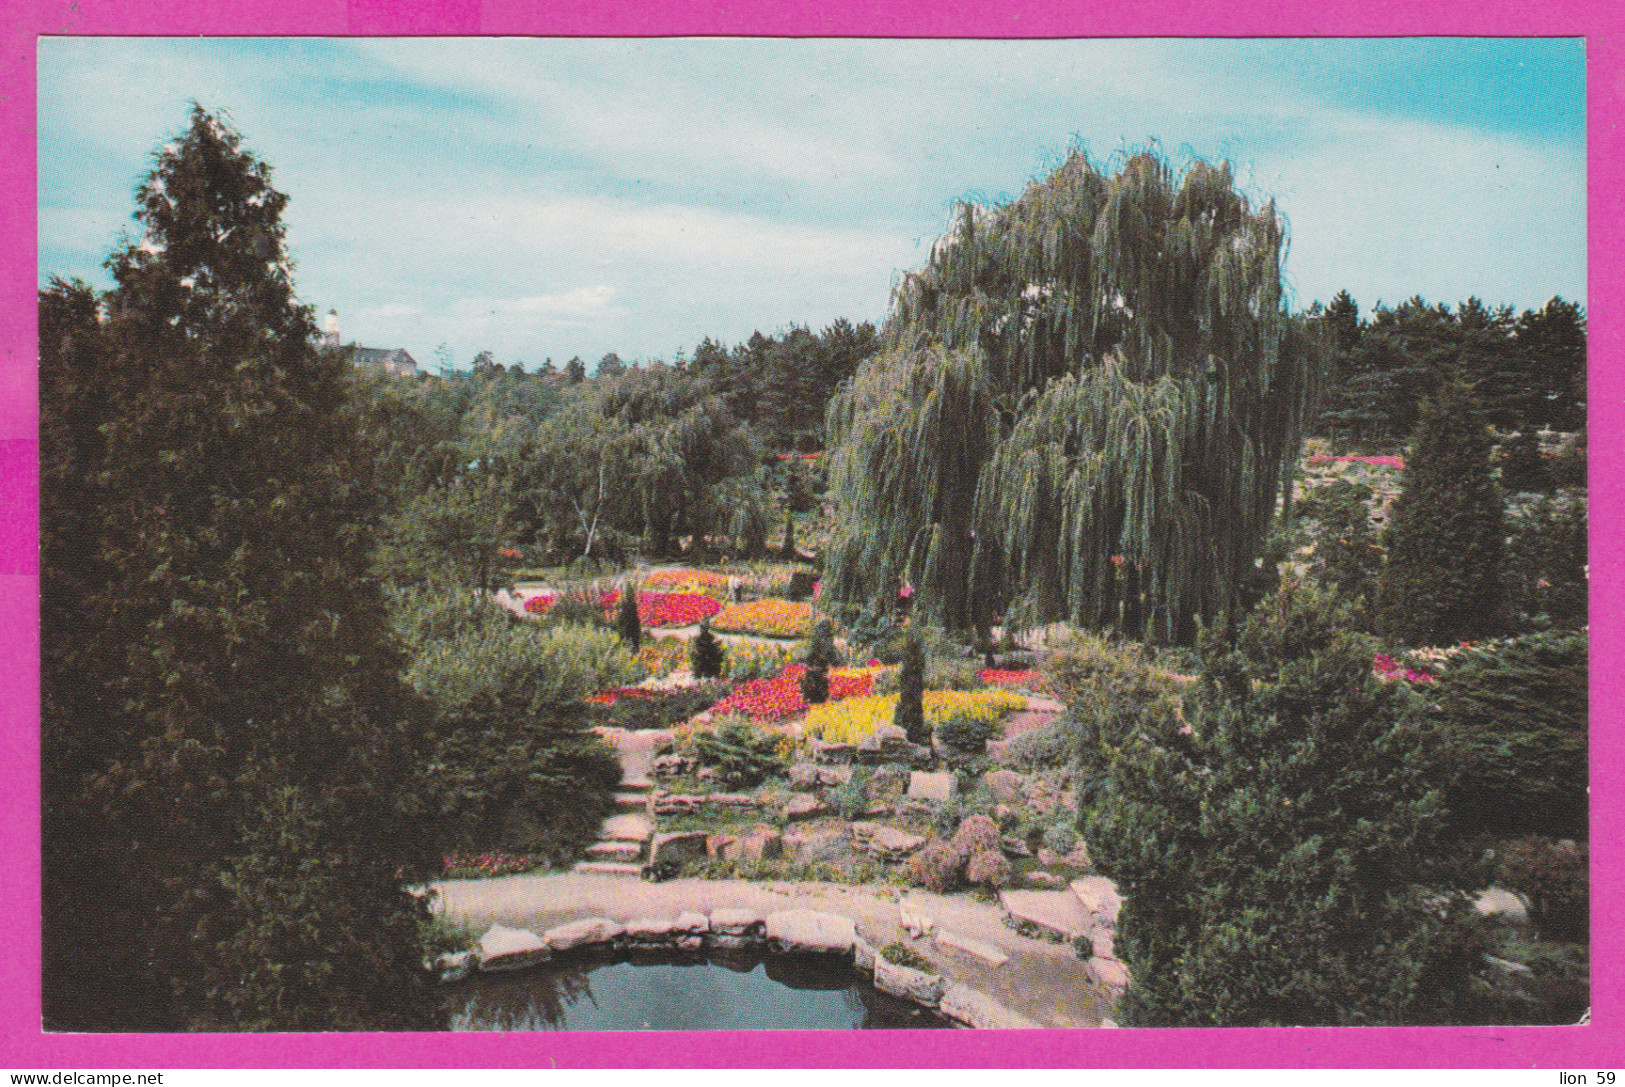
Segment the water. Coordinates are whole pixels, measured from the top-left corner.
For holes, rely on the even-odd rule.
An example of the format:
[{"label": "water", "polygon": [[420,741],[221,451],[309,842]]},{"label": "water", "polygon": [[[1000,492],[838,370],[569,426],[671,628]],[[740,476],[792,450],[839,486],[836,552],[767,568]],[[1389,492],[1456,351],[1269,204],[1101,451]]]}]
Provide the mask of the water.
[{"label": "water", "polygon": [[630,962],[606,957],[575,957],[508,974],[481,975],[447,988],[448,1027],[453,1031],[852,1029],[914,1029],[948,1027],[947,1020],[914,1004],[880,992],[845,962],[822,956],[771,956],[729,952],[701,958]]}]

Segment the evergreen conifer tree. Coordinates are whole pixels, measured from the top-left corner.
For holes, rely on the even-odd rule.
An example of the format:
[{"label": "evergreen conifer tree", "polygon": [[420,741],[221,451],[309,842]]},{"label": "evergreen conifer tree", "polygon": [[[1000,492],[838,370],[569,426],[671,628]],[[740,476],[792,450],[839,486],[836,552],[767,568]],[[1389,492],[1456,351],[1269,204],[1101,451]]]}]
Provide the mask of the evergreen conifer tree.
[{"label": "evergreen conifer tree", "polygon": [[892,723],[904,730],[909,741],[917,745],[930,744],[931,732],[924,718],[923,703],[925,664],[923,642],[917,631],[912,631],[904,638],[899,676],[898,699]]},{"label": "evergreen conifer tree", "polygon": [[1470,902],[1489,874],[1459,851],[1446,821],[1433,733],[1407,714],[1417,700],[1403,683],[1385,684],[1372,675],[1372,641],[1349,631],[1346,610],[1327,594],[1288,582],[1254,611],[1235,651],[1207,651],[1201,686],[1185,698],[1182,714],[1165,702],[1146,703],[1141,712],[1101,717],[1107,730],[1083,753],[1097,787],[1083,826],[1095,862],[1126,895],[1115,946],[1134,977],[1124,1010],[1128,1022],[1148,1026],[1468,1023],[1484,1013],[1475,998],[1483,961]]},{"label": "evergreen conifer tree", "polygon": [[724,663],[725,651],[720,641],[711,630],[708,621],[701,621],[699,633],[690,645],[690,666],[693,676],[697,679],[714,679],[721,675]]},{"label": "evergreen conifer tree", "polygon": [[838,660],[833,640],[833,632],[829,619],[821,619],[815,627],[804,658],[806,669],[799,683],[800,691],[804,700],[811,705],[827,701],[829,694],[829,670]]},{"label": "evergreen conifer tree", "polygon": [[[368,561],[378,511],[347,398],[346,357],[320,350],[313,315],[294,299],[281,217],[287,199],[223,120],[195,106],[187,131],[160,151],[137,196],[141,238],[122,245],[107,262],[117,285],[94,315],[83,290],[57,284],[41,299],[46,459],[45,599],[54,602],[44,619],[44,776],[54,792],[45,815],[45,1017],[55,1029],[425,1029],[434,1018],[417,942],[425,908],[403,886],[430,871],[430,848],[411,812],[423,735],[421,708],[404,686]],[[108,379],[88,405],[83,380],[96,368]],[[91,670],[76,666],[87,649],[99,658]]]},{"label": "evergreen conifer tree", "polygon": [[634,650],[641,648],[642,636],[642,627],[639,616],[637,600],[637,588],[634,582],[628,581],[621,590],[615,621],[615,629],[623,640]]},{"label": "evergreen conifer tree", "polygon": [[1412,645],[1442,645],[1494,636],[1504,629],[1502,572],[1504,545],[1504,503],[1491,474],[1489,433],[1477,415],[1471,393],[1458,382],[1449,382],[1425,405],[1415,438],[1408,454],[1401,494],[1394,504],[1386,537],[1387,559],[1377,590],[1377,622],[1384,635]]}]

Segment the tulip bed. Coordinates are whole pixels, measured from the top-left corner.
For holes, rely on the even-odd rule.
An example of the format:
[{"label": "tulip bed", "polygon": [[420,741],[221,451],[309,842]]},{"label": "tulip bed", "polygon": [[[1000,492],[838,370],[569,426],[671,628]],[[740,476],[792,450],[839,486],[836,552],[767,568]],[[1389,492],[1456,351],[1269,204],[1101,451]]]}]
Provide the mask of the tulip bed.
[{"label": "tulip bed", "polygon": [[1022,686],[1031,687],[1039,683],[1041,674],[1035,670],[1019,670],[985,669],[978,673],[978,677],[983,683],[994,686]]},{"label": "tulip bed", "polygon": [[[828,703],[809,709],[805,724],[806,734],[829,742],[860,743],[880,727],[891,722],[896,708],[897,695],[852,698],[838,703]],[[991,724],[1009,713],[1026,708],[1027,700],[1024,696],[1005,690],[984,691],[927,691],[924,696],[925,720],[934,729],[952,720]]]},{"label": "tulip bed", "polygon": [[1403,667],[1393,658],[1386,654],[1377,654],[1373,660],[1373,672],[1381,681],[1386,683],[1401,680],[1416,684],[1429,684],[1435,682],[1436,677],[1429,672]]},{"label": "tulip bed", "polygon": [[[640,622],[647,627],[677,627],[693,625],[722,611],[722,604],[711,597],[697,593],[639,592],[637,597]],[[555,595],[541,595],[526,601],[525,610],[532,614],[545,615],[559,597]],[[609,619],[620,598],[619,590],[601,594],[600,601]]]},{"label": "tulip bed", "polygon": [[812,609],[810,604],[779,599],[765,599],[730,606],[719,611],[712,620],[713,628],[720,631],[771,637],[807,637],[812,628]]},{"label": "tulip bed", "polygon": [[[780,720],[806,711],[808,707],[800,692],[799,681],[806,668],[801,664],[791,664],[773,678],[752,680],[739,685],[731,694],[711,707],[711,712],[716,715],[739,713],[758,722]],[[833,669],[829,677],[829,702],[860,697],[872,692],[875,672],[869,669]]]}]

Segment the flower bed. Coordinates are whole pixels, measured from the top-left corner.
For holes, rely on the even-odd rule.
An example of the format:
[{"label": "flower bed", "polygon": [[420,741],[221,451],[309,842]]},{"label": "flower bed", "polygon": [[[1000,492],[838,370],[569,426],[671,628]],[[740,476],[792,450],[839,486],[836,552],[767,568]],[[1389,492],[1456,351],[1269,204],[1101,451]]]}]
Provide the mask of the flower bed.
[{"label": "flower bed", "polygon": [[984,669],[978,672],[978,677],[983,683],[994,686],[1011,686],[1036,687],[1041,681],[1041,673],[1036,670],[1018,670]]},{"label": "flower bed", "polygon": [[654,591],[688,594],[698,594],[720,598],[726,594],[729,582],[728,576],[716,572],[690,569],[674,569],[654,572],[644,579],[644,585]]},{"label": "flower bed", "polygon": [[[723,608],[720,602],[708,596],[696,593],[638,592],[639,621],[646,627],[678,627],[691,625],[718,613]],[[525,610],[531,614],[544,615],[558,599],[557,595],[541,595],[526,601]],[[606,612],[606,619],[611,618],[620,597],[619,590],[601,593],[600,602]]]},{"label": "flower bed", "polygon": [[[816,706],[808,711],[805,727],[807,734],[829,742],[859,743],[880,727],[891,722],[897,703],[897,695],[852,698],[841,703]],[[1028,700],[1023,696],[1006,690],[983,691],[927,691],[924,696],[925,720],[934,729],[954,719],[985,724],[999,720],[1007,714],[1025,708]]]},{"label": "flower bed", "polygon": [[1316,455],[1308,458],[1308,463],[1315,466],[1337,463],[1361,463],[1373,466],[1404,469],[1404,458],[1400,456],[1323,455]]},{"label": "flower bed", "polygon": [[720,631],[774,637],[805,637],[810,634],[812,623],[812,609],[810,604],[779,599],[767,599],[732,605],[716,613],[711,626]]},{"label": "flower bed", "polygon": [[[781,673],[773,678],[752,680],[742,684],[711,708],[714,714],[740,713],[757,721],[771,721],[789,717],[807,710],[808,705],[801,695],[799,681],[806,668],[801,663],[785,666]],[[872,691],[875,672],[868,669],[833,669],[829,677],[829,702],[860,697]]]},{"label": "flower bed", "polygon": [[501,853],[490,853],[476,855],[454,854],[444,857],[442,879],[467,879],[496,877],[530,871],[542,865],[542,861],[527,855],[512,855]]}]

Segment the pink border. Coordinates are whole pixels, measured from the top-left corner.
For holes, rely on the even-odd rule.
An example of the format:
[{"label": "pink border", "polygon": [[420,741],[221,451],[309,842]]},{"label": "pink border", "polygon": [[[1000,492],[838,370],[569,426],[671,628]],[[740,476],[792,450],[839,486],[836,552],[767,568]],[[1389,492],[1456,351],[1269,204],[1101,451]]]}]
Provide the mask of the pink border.
[{"label": "pink border", "polygon": [[[907,36],[911,37],[1532,35],[1587,37],[1590,158],[1590,284],[1595,540],[1604,544],[1625,527],[1620,500],[1625,379],[1615,370],[1625,329],[1618,307],[1625,264],[1620,225],[1625,219],[1625,16],[1598,0],[1444,0],[1374,0],[1330,14],[1318,4],[1239,0],[1220,6],[1161,0],[1084,5],[1058,0],[1011,4],[946,4],[923,0],[778,1],[752,8],[725,0],[674,0],[639,11],[603,3],[560,5],[541,16],[531,0],[287,0],[243,7],[206,0],[42,0],[13,8],[4,21],[0,87],[0,325],[0,666],[5,694],[0,754],[13,786],[0,800],[0,840],[7,842],[6,914],[0,925],[0,1064],[13,1069],[244,1067],[823,1066],[1365,1067],[1609,1067],[1625,1049],[1618,932],[1625,918],[1619,883],[1622,855],[1619,835],[1597,834],[1594,843],[1594,1024],[1583,1028],[967,1032],[880,1032],[594,1035],[45,1036],[39,1024],[38,648],[35,355],[35,39],[38,34],[311,35],[457,34]],[[1625,762],[1617,731],[1625,690],[1618,637],[1625,590],[1617,551],[1596,546],[1592,609],[1600,647],[1593,682],[1593,818],[1600,827],[1621,826],[1620,793],[1613,785]]]}]

